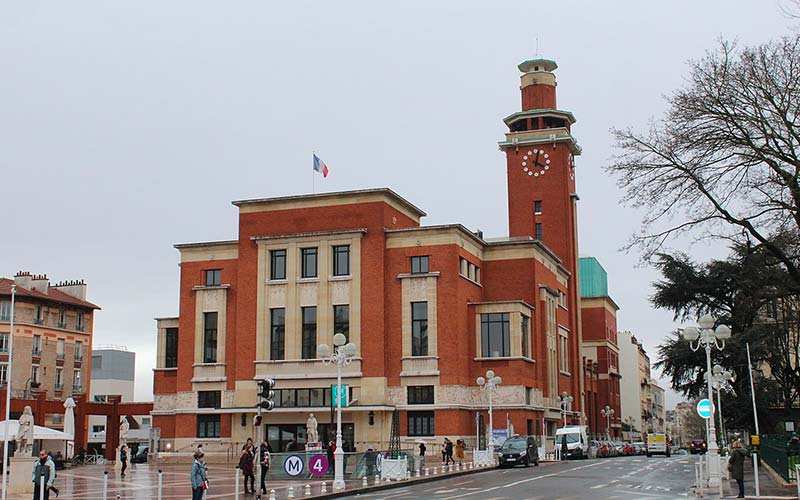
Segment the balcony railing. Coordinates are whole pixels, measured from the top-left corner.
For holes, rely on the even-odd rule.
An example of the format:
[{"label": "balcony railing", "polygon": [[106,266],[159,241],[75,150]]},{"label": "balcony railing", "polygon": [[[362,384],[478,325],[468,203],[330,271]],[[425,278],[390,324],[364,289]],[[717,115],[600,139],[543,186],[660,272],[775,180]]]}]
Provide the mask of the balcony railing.
[{"label": "balcony railing", "polygon": [[66,329],[67,326],[66,323],[61,323],[60,321],[57,325],[57,327],[62,329]]},{"label": "balcony railing", "polygon": [[72,388],[72,392],[74,393],[78,393],[82,392],[82,386],[73,384]]},{"label": "balcony railing", "polygon": [[79,331],[83,332],[85,328],[85,326],[81,324],[77,324],[75,328],[78,332]]},{"label": "balcony railing", "polygon": [[74,359],[74,361],[78,361],[78,362],[82,361],[83,357],[81,353],[76,353]]},{"label": "balcony railing", "polygon": [[58,391],[62,391],[63,389],[63,383],[56,383],[54,387],[55,390]]},{"label": "balcony railing", "polygon": [[57,353],[56,355],[56,359],[59,360],[64,360],[65,358],[65,354],[63,353]]},{"label": "balcony railing", "polygon": [[32,350],[32,356],[38,357],[41,356],[41,348],[37,348],[35,346]]},{"label": "balcony railing", "polygon": [[34,324],[38,325],[42,325],[44,324],[44,320],[40,318],[34,318]]}]

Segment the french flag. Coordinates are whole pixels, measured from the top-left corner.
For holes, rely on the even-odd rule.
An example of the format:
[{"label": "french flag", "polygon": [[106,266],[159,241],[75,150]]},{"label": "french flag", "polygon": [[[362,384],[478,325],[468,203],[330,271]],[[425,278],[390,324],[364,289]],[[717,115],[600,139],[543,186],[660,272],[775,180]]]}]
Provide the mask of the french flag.
[{"label": "french flag", "polygon": [[326,164],[313,153],[313,170],[320,173],[326,178],[329,172],[329,170]]}]

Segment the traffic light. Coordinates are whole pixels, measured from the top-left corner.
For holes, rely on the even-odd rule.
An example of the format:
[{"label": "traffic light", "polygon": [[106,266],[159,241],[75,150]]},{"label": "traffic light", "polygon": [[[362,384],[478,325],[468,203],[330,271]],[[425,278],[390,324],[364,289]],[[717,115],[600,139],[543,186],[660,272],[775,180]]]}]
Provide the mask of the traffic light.
[{"label": "traffic light", "polygon": [[258,382],[259,388],[258,394],[259,400],[257,405],[260,410],[271,411],[275,406],[273,399],[275,395],[274,388],[276,384],[275,380],[270,378],[266,378]]}]

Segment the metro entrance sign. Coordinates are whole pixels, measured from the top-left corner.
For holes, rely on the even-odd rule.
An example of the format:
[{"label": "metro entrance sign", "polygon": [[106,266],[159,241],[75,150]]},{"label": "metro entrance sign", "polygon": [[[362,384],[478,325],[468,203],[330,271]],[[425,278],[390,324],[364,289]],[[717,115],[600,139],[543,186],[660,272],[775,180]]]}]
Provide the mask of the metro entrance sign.
[{"label": "metro entrance sign", "polygon": [[710,399],[703,399],[698,401],[696,409],[698,415],[705,419],[710,419],[713,413],[713,406],[709,400]]}]

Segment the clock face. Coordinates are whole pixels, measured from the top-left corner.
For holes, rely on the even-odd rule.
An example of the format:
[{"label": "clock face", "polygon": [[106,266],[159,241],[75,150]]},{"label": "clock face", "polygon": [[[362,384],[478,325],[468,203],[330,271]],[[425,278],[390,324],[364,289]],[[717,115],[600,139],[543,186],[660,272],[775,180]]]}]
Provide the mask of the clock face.
[{"label": "clock face", "polygon": [[544,175],[550,168],[551,161],[549,155],[544,150],[538,149],[533,149],[527,151],[523,156],[521,163],[522,171],[529,176],[536,177]]}]

